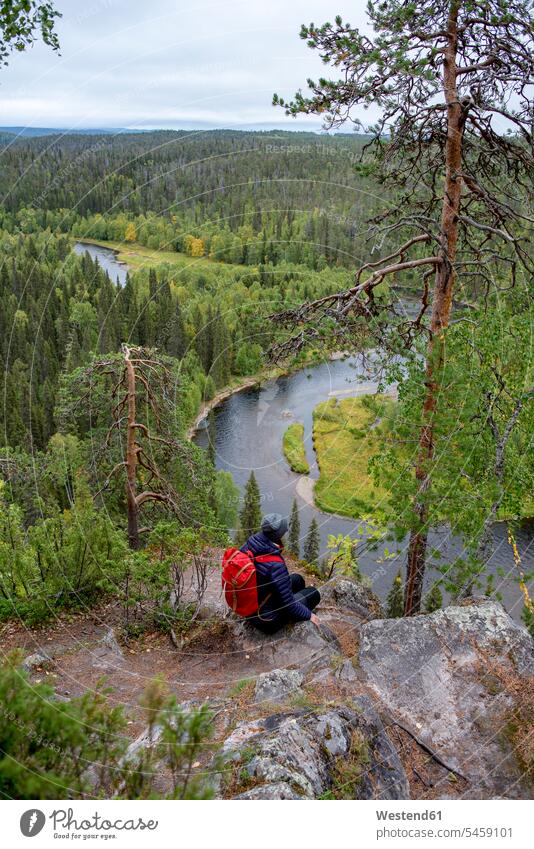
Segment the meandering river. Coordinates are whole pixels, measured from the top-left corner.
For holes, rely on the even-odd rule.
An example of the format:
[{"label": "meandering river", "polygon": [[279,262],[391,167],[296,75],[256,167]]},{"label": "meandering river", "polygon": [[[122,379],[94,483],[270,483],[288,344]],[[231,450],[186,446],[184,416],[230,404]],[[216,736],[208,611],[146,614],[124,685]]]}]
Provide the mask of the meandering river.
[{"label": "meandering river", "polygon": [[[302,536],[306,533],[313,516],[318,521],[323,554],[329,534],[358,536],[359,523],[354,520],[322,512],[310,503],[311,492],[305,478],[291,471],[282,453],[282,440],[285,429],[293,421],[303,422],[305,429],[305,444],[311,468],[310,477],[317,478],[318,471],[312,444],[312,415],[315,405],[329,397],[341,397],[375,392],[377,386],[366,374],[361,358],[353,357],[316,365],[266,383],[259,388],[250,388],[232,395],[214,409],[216,468],[229,470],[242,492],[250,473],[254,469],[261,492],[264,512],[276,511],[289,516],[294,497],[299,505]],[[517,574],[504,523],[496,523],[493,529],[493,543],[486,570],[495,576],[495,592],[501,594],[505,608],[519,620],[523,604],[517,581]],[[400,543],[386,542],[373,551],[364,542],[359,559],[361,571],[370,578],[373,590],[384,600],[397,570],[406,562],[407,538]],[[436,553],[435,563],[446,564],[463,553],[462,541],[444,526],[430,533],[430,546]],[[113,279],[125,280],[127,267],[118,262],[113,251],[93,245],[77,244],[75,249],[79,253],[87,249]],[[516,537],[525,573],[534,569],[534,521],[523,523]],[[195,441],[204,448],[208,445],[209,434],[204,420],[194,436]],[[437,571],[431,565],[426,574],[426,587],[436,579]],[[384,559],[384,548],[396,553],[393,559]]]},{"label": "meandering river", "polygon": [[89,254],[93,260],[97,260],[102,269],[107,273],[110,278],[114,283],[118,282],[121,286],[125,284],[128,271],[128,266],[117,259],[117,252],[109,248],[102,247],[88,242],[78,241],[74,244],[74,250],[76,254],[81,255],[85,253]]}]

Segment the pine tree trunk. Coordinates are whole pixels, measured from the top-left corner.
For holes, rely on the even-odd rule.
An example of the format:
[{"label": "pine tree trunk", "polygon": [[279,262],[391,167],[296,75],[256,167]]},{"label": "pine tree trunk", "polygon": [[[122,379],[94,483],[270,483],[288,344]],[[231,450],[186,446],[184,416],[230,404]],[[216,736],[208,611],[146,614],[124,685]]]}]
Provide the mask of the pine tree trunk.
[{"label": "pine tree trunk", "polygon": [[431,464],[434,454],[434,418],[436,410],[438,387],[437,379],[442,365],[444,346],[444,332],[449,323],[454,282],[454,263],[457,249],[458,221],[462,183],[460,175],[462,162],[462,138],[465,121],[462,106],[458,100],[456,80],[457,26],[459,0],[451,0],[447,29],[448,43],[444,60],[444,91],[447,108],[447,138],[445,150],[445,177],[440,236],[440,260],[436,269],[429,340],[427,350],[425,377],[425,395],[423,407],[423,423],[420,433],[415,475],[418,488],[414,508],[415,527],[411,533],[408,554],[404,615],[412,615],[420,611],[426,556],[428,511],[427,496],[430,485]]},{"label": "pine tree trunk", "polygon": [[126,465],[127,471],[126,489],[128,521],[128,535],[129,547],[134,550],[138,550],[140,546],[138,518],[139,507],[138,509],[136,488],[137,482],[137,467],[136,432],[135,424],[136,420],[136,382],[134,366],[130,360],[130,354],[129,349],[125,347],[125,362],[127,381],[128,408],[127,425]]}]

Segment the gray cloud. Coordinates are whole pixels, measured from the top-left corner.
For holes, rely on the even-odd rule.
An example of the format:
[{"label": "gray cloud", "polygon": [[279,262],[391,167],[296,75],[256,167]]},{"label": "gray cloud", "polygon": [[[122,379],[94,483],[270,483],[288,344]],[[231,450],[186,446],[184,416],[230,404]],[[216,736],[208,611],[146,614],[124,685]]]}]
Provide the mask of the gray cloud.
[{"label": "gray cloud", "polygon": [[267,5],[257,0],[232,0],[184,3],[171,0],[55,0],[63,16],[58,28],[62,49],[59,57],[41,44],[11,58],[9,66],[0,71],[0,103],[3,125],[78,127],[285,127],[289,129],[318,129],[321,123],[314,117],[286,118],[282,110],[270,106],[273,91],[290,96],[310,78],[326,73],[319,57],[298,36],[301,22],[322,23],[340,12],[356,25],[365,26],[364,1],[329,0],[272,0]]}]

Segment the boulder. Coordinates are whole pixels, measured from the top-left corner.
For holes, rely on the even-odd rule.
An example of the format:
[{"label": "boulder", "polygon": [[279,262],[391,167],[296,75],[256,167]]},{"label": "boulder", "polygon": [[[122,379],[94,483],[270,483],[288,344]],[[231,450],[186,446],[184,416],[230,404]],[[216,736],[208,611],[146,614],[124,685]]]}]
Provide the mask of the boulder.
[{"label": "boulder", "polygon": [[247,622],[229,617],[228,622],[234,633],[235,646],[254,662],[256,658],[273,670],[297,668],[305,675],[312,670],[328,665],[332,657],[341,651],[337,639],[330,629],[323,625],[319,628],[309,621],[288,625],[273,635],[264,635]]},{"label": "boulder", "polygon": [[276,714],[239,725],[223,745],[223,753],[234,765],[240,785],[232,798],[245,799],[315,799],[330,793],[340,779],[339,764],[348,761],[353,765],[349,791],[355,799],[409,799],[409,785],[401,763],[369,698],[363,696],[354,700],[351,707],[344,705],[328,709],[322,712],[296,711]]},{"label": "boulder", "polygon": [[31,671],[39,667],[48,665],[52,663],[55,655],[49,651],[48,652],[43,649],[39,649],[38,651],[27,656],[22,663],[22,668],[27,671]]},{"label": "boulder", "polygon": [[256,702],[270,701],[270,702],[282,700],[292,693],[300,688],[304,679],[302,673],[296,670],[282,670],[278,669],[270,672],[259,675],[256,681],[254,700]]},{"label": "boulder", "polygon": [[345,578],[335,578],[320,589],[323,603],[332,604],[356,613],[358,617],[365,621],[383,618],[385,614],[379,599],[370,588],[366,587],[363,583]]},{"label": "boulder", "polygon": [[248,791],[238,794],[233,798],[241,800],[301,800],[302,796],[294,790],[285,782],[278,782],[278,783],[259,785]]},{"label": "boulder", "polygon": [[446,762],[466,778],[468,783],[463,795],[472,798],[522,798],[530,793],[525,784],[525,770],[517,756],[510,731],[510,724],[517,709],[520,691],[532,684],[534,668],[531,638],[524,628],[514,623],[499,603],[484,600],[469,606],[452,606],[432,614],[407,618],[370,621],[361,628],[359,658],[361,672],[366,682],[392,717],[398,719]]},{"label": "boulder", "polygon": [[123,665],[125,661],[124,656],[113,629],[109,628],[105,635],[99,640],[93,648],[89,649],[93,657],[93,665],[107,671],[111,671]]}]

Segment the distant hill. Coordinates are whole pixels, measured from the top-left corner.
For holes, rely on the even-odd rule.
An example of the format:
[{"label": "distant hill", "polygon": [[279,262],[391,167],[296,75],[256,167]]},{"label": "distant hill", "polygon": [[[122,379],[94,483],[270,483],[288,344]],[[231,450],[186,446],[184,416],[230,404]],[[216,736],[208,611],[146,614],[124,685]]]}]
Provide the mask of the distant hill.
[{"label": "distant hill", "polygon": [[0,127],[0,137],[7,136],[34,137],[40,137],[50,135],[73,135],[105,135],[142,133],[147,131],[140,129],[114,128],[82,128],[78,129],[64,128],[47,128],[35,127],[10,126],[6,127]]}]

